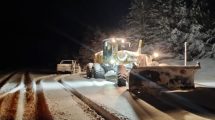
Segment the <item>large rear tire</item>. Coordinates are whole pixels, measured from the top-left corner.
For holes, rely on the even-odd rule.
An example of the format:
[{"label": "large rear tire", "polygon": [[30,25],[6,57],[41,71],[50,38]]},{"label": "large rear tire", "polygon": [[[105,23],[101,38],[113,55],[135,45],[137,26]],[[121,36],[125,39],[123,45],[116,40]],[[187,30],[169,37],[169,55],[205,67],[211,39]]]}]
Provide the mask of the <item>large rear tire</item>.
[{"label": "large rear tire", "polygon": [[118,79],[117,80],[117,84],[119,87],[126,86],[126,82],[128,79],[128,74],[124,65],[119,65],[118,67],[118,71],[117,75]]},{"label": "large rear tire", "polygon": [[98,63],[94,63],[92,70],[92,77],[97,78],[106,78],[104,77],[105,73],[105,72],[102,66]]}]

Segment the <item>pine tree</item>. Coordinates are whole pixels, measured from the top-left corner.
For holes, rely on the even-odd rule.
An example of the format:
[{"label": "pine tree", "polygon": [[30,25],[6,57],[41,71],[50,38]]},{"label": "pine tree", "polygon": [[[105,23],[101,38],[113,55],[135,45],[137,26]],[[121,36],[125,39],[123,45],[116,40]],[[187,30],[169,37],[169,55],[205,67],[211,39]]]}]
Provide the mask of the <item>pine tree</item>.
[{"label": "pine tree", "polygon": [[145,5],[143,3],[144,0],[135,0],[133,1],[132,1],[129,14],[128,13],[127,21],[129,28],[129,32],[131,37],[133,37],[137,39],[141,39],[145,38],[145,36],[146,26],[147,26],[145,21],[146,21],[147,14]]},{"label": "pine tree", "polygon": [[[191,59],[205,57],[208,53],[212,53],[214,49],[213,45],[207,44],[209,41],[214,40],[214,26],[212,27],[211,23],[215,20],[214,17],[211,17],[211,13],[209,13],[214,11],[208,9],[208,0],[156,0],[152,1],[148,0],[134,0],[131,5],[130,12],[128,16],[128,24],[131,32],[131,36],[139,38],[143,38],[145,43],[152,49],[161,49],[164,51],[169,52],[163,48],[162,49],[163,44],[167,49],[173,48],[173,52],[179,54],[183,54],[183,50],[184,42],[188,42],[188,54]],[[146,51],[150,51],[146,46],[145,48]],[[157,45],[161,43],[162,45]]]},{"label": "pine tree", "polygon": [[170,23],[168,19],[169,11],[168,1],[166,0],[156,0],[151,6],[148,11],[149,16],[147,24],[148,24],[147,30],[148,32],[146,37],[150,40],[148,41],[154,42],[158,42],[165,41],[169,38],[170,34]]},{"label": "pine tree", "polygon": [[183,54],[183,46],[182,48],[184,42],[188,42],[188,55],[191,59],[204,57],[207,52],[208,52],[207,47],[205,43],[205,40],[210,36],[202,29],[205,29],[205,24],[208,24],[205,22],[204,24],[203,19],[204,19],[208,17],[207,13],[205,12],[208,12],[201,9],[206,8],[207,4],[207,2],[203,0],[204,1],[196,0],[191,0],[189,1],[172,1],[171,5],[172,4],[174,8],[172,8],[172,13],[174,13],[173,17],[171,18],[173,22],[172,25],[172,31],[170,39],[174,47],[175,52],[177,52],[181,54]]},{"label": "pine tree", "polygon": [[[169,12],[170,7],[168,5],[168,0],[157,0],[153,1],[147,0],[136,0],[132,2],[130,10],[131,10],[128,16],[128,22],[127,20],[130,30],[131,34],[130,32],[131,37],[135,37],[136,39],[140,39],[144,40],[144,44],[145,44],[143,52],[153,51],[151,50],[155,48],[158,50],[166,51],[169,47],[170,46],[166,44],[170,36],[170,23],[168,17],[170,13]],[[158,44],[163,44],[161,45]]]}]

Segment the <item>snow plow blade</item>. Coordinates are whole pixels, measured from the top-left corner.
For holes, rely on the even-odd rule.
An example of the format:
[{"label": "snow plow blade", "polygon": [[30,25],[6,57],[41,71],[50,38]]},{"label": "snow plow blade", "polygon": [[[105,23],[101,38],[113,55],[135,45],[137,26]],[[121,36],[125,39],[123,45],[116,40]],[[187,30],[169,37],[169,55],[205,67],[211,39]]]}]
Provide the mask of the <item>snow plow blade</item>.
[{"label": "snow plow blade", "polygon": [[130,72],[129,79],[129,91],[141,90],[145,91],[152,90],[152,89],[160,91],[161,90],[170,90],[187,89],[191,89],[195,88],[194,79],[194,75],[199,68],[200,70],[200,64],[196,64],[198,65],[190,66],[148,66],[136,68],[132,68]]}]

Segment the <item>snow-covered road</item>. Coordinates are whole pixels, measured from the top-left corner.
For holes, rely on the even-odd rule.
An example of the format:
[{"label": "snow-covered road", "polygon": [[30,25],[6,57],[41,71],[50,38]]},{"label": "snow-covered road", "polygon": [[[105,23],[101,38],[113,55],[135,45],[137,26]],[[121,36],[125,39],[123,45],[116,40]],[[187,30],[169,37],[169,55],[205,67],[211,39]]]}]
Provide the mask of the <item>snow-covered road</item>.
[{"label": "snow-covered road", "polygon": [[[81,79],[76,76],[69,76],[71,77],[66,77],[62,80],[72,88],[74,88],[79,92],[101,106],[105,106],[110,112],[114,111],[116,113],[128,117],[129,119],[136,120],[142,119],[147,120],[175,120],[179,119],[188,120],[193,119],[198,120],[209,119],[211,118],[207,116],[215,113],[206,112],[200,107],[194,103],[192,103],[192,98],[187,97],[184,95],[180,95],[179,96],[180,92],[176,93],[166,93],[161,96],[151,96],[147,94],[143,93],[138,95],[135,95],[127,91],[128,87],[118,87],[112,82],[107,81],[102,79]],[[203,115],[197,114],[196,110],[197,108],[200,112],[204,112],[207,114]],[[190,106],[186,106],[189,102]],[[174,97],[171,95],[174,94]],[[182,98],[182,102],[180,102],[181,100]],[[206,93],[203,94],[207,95]]]},{"label": "snow-covered road", "polygon": [[103,80],[105,79],[87,79],[79,75],[41,75],[37,75],[30,73],[17,73],[12,75],[8,74],[2,76],[2,80],[5,82],[0,89],[1,96],[0,101],[0,119],[24,119],[28,120],[32,119],[63,120],[67,119],[70,120],[84,119],[82,120],[101,119],[120,119],[143,120],[176,120],[180,119],[185,120],[196,119],[194,120],[215,119],[215,105],[214,103],[215,99],[214,88],[198,87],[194,91],[183,92],[178,91],[167,93],[163,93],[158,96],[149,95],[145,93],[143,93],[136,95],[129,92],[127,87],[117,87],[114,82]]},{"label": "snow-covered road", "polygon": [[[215,72],[215,61],[207,60],[201,60],[202,68],[197,73],[195,77],[196,88],[192,90],[172,91],[161,92],[158,94],[148,94],[144,92],[136,94],[129,92],[127,87],[117,87],[113,81],[109,81],[102,79],[86,79],[83,75],[75,74],[72,75],[68,74],[63,74],[59,75],[55,74],[49,74],[22,72],[0,74],[0,120],[16,119],[17,120],[85,120],[92,120],[103,119],[118,120],[120,119],[125,120],[129,119],[134,120],[209,120],[215,120]],[[166,62],[171,63],[171,60]],[[178,61],[179,64],[182,61]]]}]

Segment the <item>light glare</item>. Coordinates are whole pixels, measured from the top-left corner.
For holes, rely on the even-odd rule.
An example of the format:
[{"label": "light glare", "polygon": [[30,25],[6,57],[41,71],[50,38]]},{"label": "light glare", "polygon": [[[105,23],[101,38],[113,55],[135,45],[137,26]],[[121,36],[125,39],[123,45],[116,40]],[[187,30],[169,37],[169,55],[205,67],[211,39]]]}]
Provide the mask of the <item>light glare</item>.
[{"label": "light glare", "polygon": [[159,55],[159,54],[155,52],[153,55],[156,59]]},{"label": "light glare", "polygon": [[112,38],[112,42],[115,43],[116,42],[115,38]]}]

